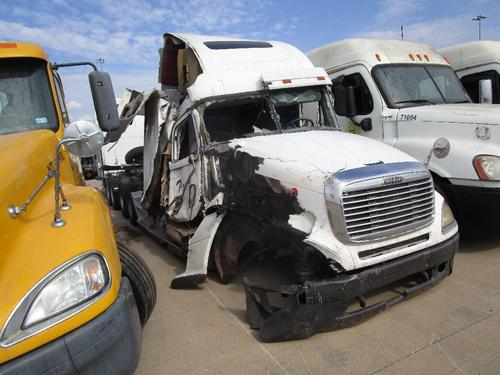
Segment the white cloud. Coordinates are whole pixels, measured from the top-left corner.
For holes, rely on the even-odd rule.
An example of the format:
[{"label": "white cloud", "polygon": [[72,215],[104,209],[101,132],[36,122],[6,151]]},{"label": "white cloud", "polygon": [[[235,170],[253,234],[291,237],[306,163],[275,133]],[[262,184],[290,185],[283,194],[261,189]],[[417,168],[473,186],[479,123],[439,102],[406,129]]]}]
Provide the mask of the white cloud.
[{"label": "white cloud", "polygon": [[[404,26],[404,36],[405,40],[417,41],[429,44],[435,48],[439,48],[468,41],[475,40],[477,33],[477,25],[471,22],[471,17],[468,15],[441,18],[425,21],[412,23]],[[394,39],[400,39],[400,31],[399,26],[392,29],[385,28],[360,34],[359,36],[371,38]],[[483,26],[483,35],[495,35],[495,29]]]},{"label": "white cloud", "polygon": [[421,0],[383,0],[379,2],[381,9],[376,18],[379,22],[388,21],[394,22],[396,18],[402,18],[400,17],[411,15],[418,11],[422,9],[422,4]]},{"label": "white cloud", "polygon": [[[85,0],[76,6],[65,0],[46,0],[34,3],[23,0],[18,0],[15,5],[0,3],[0,14],[10,14],[9,18],[0,18],[0,40],[32,41],[41,45],[47,50],[51,59],[60,62],[84,60],[94,62],[99,58],[106,60],[103,68],[111,74],[116,93],[120,95],[124,87],[145,90],[154,87],[157,79],[158,51],[162,44],[163,32],[170,31],[270,39],[295,33],[298,18],[272,21],[277,6],[273,0],[176,0],[148,2],[137,0]],[[68,69],[61,69],[70,114],[75,118],[92,114],[93,110],[86,74],[73,73]]]},{"label": "white cloud", "polygon": [[81,104],[75,100],[72,100],[68,102],[67,105],[68,110],[78,109],[83,108],[82,104]]}]

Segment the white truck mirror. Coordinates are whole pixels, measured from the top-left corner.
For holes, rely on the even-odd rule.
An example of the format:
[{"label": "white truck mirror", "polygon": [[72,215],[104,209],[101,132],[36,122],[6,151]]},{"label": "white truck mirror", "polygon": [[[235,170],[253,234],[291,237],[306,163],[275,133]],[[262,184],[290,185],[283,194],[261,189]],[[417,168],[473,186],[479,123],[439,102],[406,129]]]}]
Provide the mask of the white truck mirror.
[{"label": "white truck mirror", "polygon": [[429,153],[424,163],[424,164],[427,168],[433,154],[436,158],[441,159],[445,158],[449,154],[451,147],[449,140],[448,140],[444,138],[438,138],[433,145],[433,147]]},{"label": "white truck mirror", "polygon": [[492,104],[493,100],[493,96],[492,83],[491,79],[483,79],[479,81],[479,102],[485,104]]}]

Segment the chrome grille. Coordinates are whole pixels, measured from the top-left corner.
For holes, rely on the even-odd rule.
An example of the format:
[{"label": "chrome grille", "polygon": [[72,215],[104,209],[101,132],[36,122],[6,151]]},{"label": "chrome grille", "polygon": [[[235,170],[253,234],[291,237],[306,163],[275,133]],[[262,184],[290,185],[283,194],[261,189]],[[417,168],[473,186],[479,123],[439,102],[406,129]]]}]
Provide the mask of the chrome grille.
[{"label": "chrome grille", "polygon": [[[402,175],[394,175],[384,179],[377,179],[369,183],[346,185],[342,192],[342,204],[346,230],[351,240],[358,241],[384,237],[403,232],[425,225],[433,220],[434,212],[434,193],[432,177],[428,174],[424,176],[414,176],[410,180]],[[389,185],[382,185],[383,181],[389,181]]]}]

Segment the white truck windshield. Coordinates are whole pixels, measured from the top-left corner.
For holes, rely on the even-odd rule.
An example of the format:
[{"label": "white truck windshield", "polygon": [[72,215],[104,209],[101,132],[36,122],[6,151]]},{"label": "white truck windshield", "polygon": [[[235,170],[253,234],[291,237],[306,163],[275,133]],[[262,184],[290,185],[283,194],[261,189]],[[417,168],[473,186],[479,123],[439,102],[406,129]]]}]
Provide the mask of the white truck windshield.
[{"label": "white truck windshield", "polygon": [[470,102],[458,78],[451,68],[447,66],[402,64],[400,65],[384,65],[376,66],[373,70],[373,75],[378,86],[385,98],[389,107],[394,108],[399,108],[411,106],[427,105],[447,103],[459,103]]},{"label": "white truck windshield", "polygon": [[58,126],[57,116],[46,70],[46,64],[43,60],[31,59],[10,58],[8,59],[0,60],[0,134],[5,134],[42,129],[46,129],[57,130]]},{"label": "white truck windshield", "polygon": [[276,132],[280,126],[282,131],[288,131],[299,128],[307,128],[328,127],[337,128],[333,110],[331,89],[327,87],[314,87],[309,88],[272,91],[257,97],[228,100],[211,104],[204,111],[204,123],[212,141],[218,142],[265,132]]}]

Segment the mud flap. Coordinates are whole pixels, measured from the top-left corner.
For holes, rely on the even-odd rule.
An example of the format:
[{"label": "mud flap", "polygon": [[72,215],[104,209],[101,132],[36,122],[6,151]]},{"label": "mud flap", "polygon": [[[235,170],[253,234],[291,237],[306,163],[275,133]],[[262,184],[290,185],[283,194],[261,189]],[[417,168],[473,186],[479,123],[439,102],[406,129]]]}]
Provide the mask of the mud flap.
[{"label": "mud flap", "polygon": [[220,213],[214,212],[204,217],[189,243],[186,268],[184,272],[176,276],[171,282],[171,288],[175,289],[192,287],[202,283],[206,280],[208,261],[213,240],[226,213]]}]

